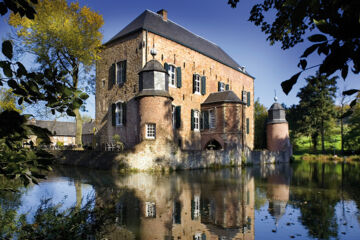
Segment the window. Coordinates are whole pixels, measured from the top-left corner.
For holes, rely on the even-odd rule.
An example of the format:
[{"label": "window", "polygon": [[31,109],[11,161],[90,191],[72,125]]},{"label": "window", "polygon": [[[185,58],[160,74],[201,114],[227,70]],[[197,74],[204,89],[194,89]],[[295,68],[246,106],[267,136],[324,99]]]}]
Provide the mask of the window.
[{"label": "window", "polygon": [[123,110],[123,103],[116,103],[115,118],[116,116],[116,125],[118,126],[122,126],[123,124],[123,119],[124,115]]},{"label": "window", "polygon": [[169,78],[169,85],[173,87],[176,87],[176,70],[175,66],[171,65],[170,64],[168,68]]},{"label": "window", "polygon": [[200,232],[196,233],[195,234],[193,237],[194,240],[202,240],[202,233]]},{"label": "window", "polygon": [[121,85],[125,83],[126,79],[126,61],[119,61],[121,62],[117,62],[116,67],[116,83],[119,85]]},{"label": "window", "polygon": [[215,112],[212,108],[212,110],[209,110],[209,124],[210,128],[215,128],[216,126]]},{"label": "window", "polygon": [[200,93],[200,75],[196,74],[194,76],[194,93]]},{"label": "window", "polygon": [[153,202],[147,202],[145,203],[146,207],[145,212],[145,216],[148,217],[155,218],[156,216],[156,204]]},{"label": "window", "polygon": [[195,131],[199,131],[200,129],[200,112],[197,110],[193,110],[192,108],[191,113],[191,129]]},{"label": "window", "polygon": [[225,83],[221,82],[218,82],[218,91],[220,92],[225,91]]},{"label": "window", "polygon": [[155,139],[156,137],[156,124],[149,123],[147,124],[146,125],[146,138],[149,139]]},{"label": "window", "polygon": [[194,195],[193,206],[194,204],[193,211],[193,215],[194,219],[198,219],[200,216],[200,197],[201,196],[197,195],[195,197]]}]

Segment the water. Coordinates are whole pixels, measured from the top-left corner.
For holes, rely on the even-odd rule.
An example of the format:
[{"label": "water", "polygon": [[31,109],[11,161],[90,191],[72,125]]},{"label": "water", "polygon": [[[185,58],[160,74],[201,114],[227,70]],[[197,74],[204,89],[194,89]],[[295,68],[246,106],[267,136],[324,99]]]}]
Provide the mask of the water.
[{"label": "water", "polygon": [[360,165],[352,164],[305,163],[290,165],[271,165],[241,169],[225,169],[216,171],[206,170],[183,171],[165,175],[140,173],[125,175],[119,175],[115,173],[67,167],[56,167],[46,180],[37,185],[24,189],[20,193],[0,196],[3,208],[15,208],[19,213],[27,213],[27,218],[30,222],[42,198],[51,198],[54,203],[62,202],[62,210],[74,205],[81,205],[90,197],[96,196],[95,207],[110,198],[116,201],[114,224],[115,228],[107,237],[111,239],[141,239],[258,239],[360,239]]}]

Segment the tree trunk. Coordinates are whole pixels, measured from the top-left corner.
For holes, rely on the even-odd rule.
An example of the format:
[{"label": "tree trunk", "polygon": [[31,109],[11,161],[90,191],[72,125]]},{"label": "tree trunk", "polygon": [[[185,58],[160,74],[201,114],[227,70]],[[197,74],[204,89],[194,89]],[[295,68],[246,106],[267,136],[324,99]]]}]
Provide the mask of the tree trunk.
[{"label": "tree trunk", "polygon": [[313,149],[315,153],[317,150],[317,146],[318,134],[317,131],[315,134],[314,132],[311,136],[313,145]]},{"label": "tree trunk", "polygon": [[[75,140],[76,148],[81,149],[82,149],[82,120],[80,112],[80,106],[79,108],[75,108],[74,111],[76,122],[76,131]],[[73,60],[72,68],[73,66],[73,74],[72,72],[73,84],[74,88],[78,89],[78,84],[79,80],[78,77],[79,72],[78,65],[75,59],[71,59]]]},{"label": "tree trunk", "polygon": [[76,130],[75,143],[77,148],[82,148],[82,120],[80,112],[80,111],[79,107],[78,109],[74,109],[75,116],[76,122]]},{"label": "tree trunk", "polygon": [[324,140],[324,121],[322,118],[321,123],[321,139],[322,149],[322,153],[326,152],[325,151]]},{"label": "tree trunk", "polygon": [[[343,153],[344,149],[344,134],[343,123],[343,119],[341,116],[340,120],[341,132],[341,155],[345,154]],[[344,104],[342,104],[341,109],[341,115],[342,117],[343,113]]]}]

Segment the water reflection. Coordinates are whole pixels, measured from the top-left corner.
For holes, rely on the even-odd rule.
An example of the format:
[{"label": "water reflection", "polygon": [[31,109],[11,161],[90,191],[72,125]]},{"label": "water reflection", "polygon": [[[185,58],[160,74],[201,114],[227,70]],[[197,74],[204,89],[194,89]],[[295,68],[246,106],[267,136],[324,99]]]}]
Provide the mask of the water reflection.
[{"label": "water reflection", "polygon": [[[91,193],[96,196],[95,207],[113,207],[113,226],[109,226],[110,232],[105,236],[109,239],[194,239],[198,240],[211,239],[281,239],[285,238],[316,239],[357,239],[360,234],[359,223],[360,218],[359,209],[360,199],[358,182],[360,169],[359,165],[308,163],[295,165],[268,165],[240,170],[236,169],[226,169],[219,171],[190,171],[174,173],[168,175],[139,173],[122,176],[113,173],[72,168],[58,167],[50,174],[49,179],[39,185],[36,195],[32,195],[32,189],[28,189],[26,194],[35,199],[40,198],[39,189],[49,188],[49,182],[73,188],[72,194],[73,204],[79,207],[87,194]],[[22,208],[26,208],[26,201],[22,201]],[[18,197],[14,204],[19,205]],[[3,203],[5,198],[1,196]],[[109,206],[109,202],[115,203]]]}]

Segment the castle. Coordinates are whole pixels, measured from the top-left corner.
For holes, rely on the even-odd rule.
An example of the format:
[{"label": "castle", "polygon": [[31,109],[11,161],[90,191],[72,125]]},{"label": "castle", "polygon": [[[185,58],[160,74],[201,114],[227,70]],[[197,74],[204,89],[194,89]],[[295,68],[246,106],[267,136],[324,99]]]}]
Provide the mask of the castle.
[{"label": "castle", "polygon": [[96,68],[96,137],[98,145],[102,146],[111,141],[114,135],[118,134],[127,148],[131,148],[140,143],[172,143],[184,150],[227,149],[243,147],[253,150],[254,142],[254,78],[242,67],[238,64],[218,46],[201,37],[194,34],[168,19],[166,10],[161,10],[156,13],[146,10],[105,44]]}]

